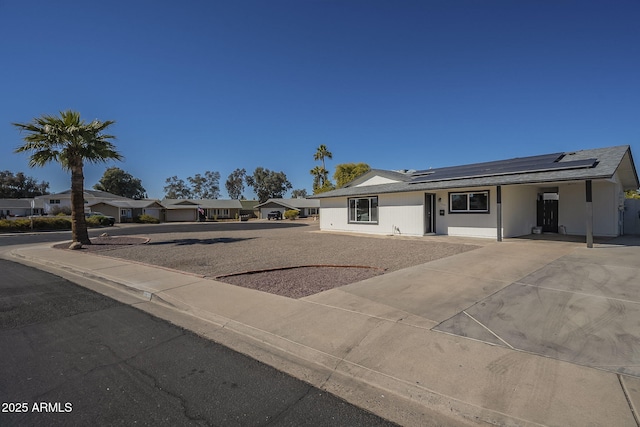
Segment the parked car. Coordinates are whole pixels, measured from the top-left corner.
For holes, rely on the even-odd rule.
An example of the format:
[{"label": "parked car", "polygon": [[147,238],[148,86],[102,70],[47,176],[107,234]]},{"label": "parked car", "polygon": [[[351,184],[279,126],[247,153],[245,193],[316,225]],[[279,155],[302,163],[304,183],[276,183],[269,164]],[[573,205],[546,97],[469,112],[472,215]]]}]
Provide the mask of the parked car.
[{"label": "parked car", "polygon": [[111,216],[106,215],[100,212],[85,212],[85,216],[86,218],[93,217],[99,217],[100,224],[104,226],[113,226],[115,223],[115,218]]},{"label": "parked car", "polygon": [[270,220],[272,219],[277,220],[281,220],[282,218],[282,213],[279,211],[272,211],[268,213],[267,219]]}]

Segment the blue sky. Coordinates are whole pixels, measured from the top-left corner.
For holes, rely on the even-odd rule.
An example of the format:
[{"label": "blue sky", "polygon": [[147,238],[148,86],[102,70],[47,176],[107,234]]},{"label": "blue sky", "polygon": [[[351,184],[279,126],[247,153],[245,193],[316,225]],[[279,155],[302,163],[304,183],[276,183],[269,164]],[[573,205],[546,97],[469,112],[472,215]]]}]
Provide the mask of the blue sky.
[{"label": "blue sky", "polygon": [[85,187],[93,187],[108,166],[118,166],[141,180],[150,197],[162,198],[165,178],[175,175],[183,179],[208,170],[221,172],[221,197],[227,198],[224,182],[233,169],[244,168],[250,173],[258,166],[286,173],[294,188],[306,188],[311,194],[313,155],[320,144],[325,144],[335,157],[326,164],[332,174],[337,163],[364,162],[381,169],[422,169],[562,151],[629,144],[637,160],[640,153],[640,0],[528,0],[354,1],[349,0],[161,1],[0,0],[0,170],[20,171],[49,182],[52,193],[70,188],[70,177],[56,165],[29,170],[27,156],[12,153],[23,141],[11,122],[27,122],[37,116],[73,108],[86,119],[116,120],[112,130],[125,161],[85,167]]}]

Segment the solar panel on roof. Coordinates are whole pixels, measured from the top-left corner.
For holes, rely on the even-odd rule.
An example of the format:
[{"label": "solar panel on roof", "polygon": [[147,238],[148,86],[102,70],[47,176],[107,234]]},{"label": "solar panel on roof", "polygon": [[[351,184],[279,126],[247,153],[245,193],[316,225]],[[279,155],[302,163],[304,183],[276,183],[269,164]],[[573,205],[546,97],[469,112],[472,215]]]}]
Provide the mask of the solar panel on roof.
[{"label": "solar panel on roof", "polygon": [[472,178],[539,172],[565,170],[581,168],[589,168],[594,167],[597,162],[594,158],[581,160],[569,161],[561,161],[564,156],[562,153],[552,154],[505,160],[442,168],[429,170],[419,171],[414,174],[411,183],[415,183]]}]

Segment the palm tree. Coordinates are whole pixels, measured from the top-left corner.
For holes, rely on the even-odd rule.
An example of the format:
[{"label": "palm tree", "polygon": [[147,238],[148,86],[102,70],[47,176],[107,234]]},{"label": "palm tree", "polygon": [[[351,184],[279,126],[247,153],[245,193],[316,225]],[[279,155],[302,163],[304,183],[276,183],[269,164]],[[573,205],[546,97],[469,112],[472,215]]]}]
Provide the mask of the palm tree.
[{"label": "palm tree", "polygon": [[314,160],[318,161],[319,159],[322,163],[322,168],[326,170],[325,163],[325,158],[332,159],[332,153],[328,151],[327,147],[323,144],[321,144],[314,155]]},{"label": "palm tree", "polygon": [[324,187],[328,178],[328,171],[320,166],[316,166],[310,170],[310,174],[312,174],[314,178],[313,182],[313,186],[314,190]]},{"label": "palm tree", "polygon": [[11,123],[28,134],[23,137],[25,144],[15,150],[16,153],[25,152],[31,152],[29,167],[43,166],[53,161],[60,163],[63,169],[71,172],[72,236],[73,242],[79,242],[83,244],[91,244],[88,235],[84,212],[84,183],[83,168],[85,162],[94,163],[105,162],[110,159],[121,160],[123,156],[115,150],[115,146],[110,142],[115,136],[102,133],[115,121],[108,121],[102,122],[97,119],[88,123],[81,119],[79,113],[70,110],[61,112],[59,116],[45,115],[35,118],[29,123]]}]

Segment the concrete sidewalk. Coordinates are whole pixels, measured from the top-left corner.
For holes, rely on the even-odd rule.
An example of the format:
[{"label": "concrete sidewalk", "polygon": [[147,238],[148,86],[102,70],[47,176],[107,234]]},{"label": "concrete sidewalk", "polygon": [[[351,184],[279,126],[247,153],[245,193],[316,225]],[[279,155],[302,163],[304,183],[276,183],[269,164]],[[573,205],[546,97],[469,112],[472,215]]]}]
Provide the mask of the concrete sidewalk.
[{"label": "concrete sidewalk", "polygon": [[[12,249],[9,254],[13,259],[48,270],[125,302],[249,355],[399,424],[420,426],[492,424],[496,425],[621,426],[638,426],[637,411],[640,407],[640,378],[576,364],[516,349],[495,340],[501,338],[487,330],[488,339],[465,337],[433,329],[512,284],[560,259],[582,253],[582,244],[511,239],[447,258],[380,276],[298,300],[272,295],[219,282],[194,275],[97,255],[51,249],[49,244]],[[600,244],[588,252],[591,262],[607,263],[607,256],[614,256],[618,265],[626,260],[611,254],[611,245]],[[640,257],[628,255],[626,262],[633,265]],[[640,247],[630,247],[634,254],[640,255]],[[482,323],[468,326],[482,329]],[[635,353],[640,352],[640,347],[636,341]],[[639,357],[632,353],[631,362]]]}]

